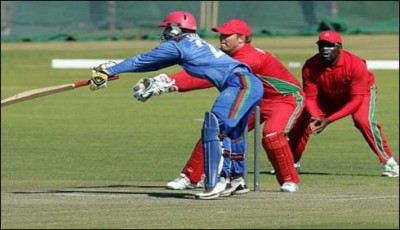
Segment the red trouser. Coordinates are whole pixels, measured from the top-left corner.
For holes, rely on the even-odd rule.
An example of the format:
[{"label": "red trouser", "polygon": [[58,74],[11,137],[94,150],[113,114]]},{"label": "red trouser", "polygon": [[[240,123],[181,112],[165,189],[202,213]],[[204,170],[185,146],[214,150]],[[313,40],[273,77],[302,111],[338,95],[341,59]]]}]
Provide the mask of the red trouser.
[{"label": "red trouser", "polygon": [[[381,127],[374,118],[376,103],[376,89],[373,85],[371,89],[371,94],[366,95],[361,105],[357,111],[352,114],[352,117],[355,127],[360,131],[370,147],[377,156],[380,162],[384,163],[393,156],[391,151],[388,146],[386,139],[383,134]],[[293,144],[292,148],[297,148],[294,157],[295,162],[299,160],[305,148],[311,133],[308,122],[311,116],[307,113],[303,113],[301,117],[299,118],[295,127],[291,131],[289,135],[291,139],[291,145],[293,139]],[[334,106],[334,102],[326,98],[318,97],[318,103],[321,117],[326,117],[340,109],[343,105]]]},{"label": "red trouser", "polygon": [[[361,106],[352,116],[355,127],[360,131],[370,147],[377,156],[381,163],[385,163],[390,158],[394,156],[388,146],[386,139],[383,134],[381,127],[374,119],[375,108],[376,104],[376,88],[371,88],[371,94],[366,96]],[[305,109],[298,118],[296,123],[292,128],[288,134],[290,147],[292,151],[294,162],[299,162],[308,142],[311,131],[309,127],[310,116]],[[202,161],[202,150],[201,144],[198,144],[193,152],[191,157],[182,172],[185,174],[195,183],[199,182],[204,171]],[[328,116],[341,108],[338,106],[331,106],[335,103],[326,99],[319,98],[318,104],[321,109],[320,114],[323,117]],[[264,98],[260,104],[261,110],[261,122],[268,121],[264,128],[264,134],[270,129],[266,126],[269,124],[274,124],[268,116],[268,105],[265,106],[261,103],[268,101]],[[254,116],[251,116],[249,123],[249,132],[254,128]],[[196,155],[201,161],[192,159],[196,159]],[[190,165],[190,170],[187,169]]]},{"label": "red trouser", "polygon": [[[270,99],[262,99],[259,105],[260,107],[260,117],[261,123],[265,123],[263,131],[263,136],[273,133],[282,133],[287,135],[291,128],[295,125],[297,120],[304,108],[303,94],[294,95],[296,94],[289,94],[291,95],[277,97]],[[198,183],[202,178],[204,171],[203,154],[201,140],[199,140],[182,172],[190,179],[192,183]],[[253,131],[255,124],[255,118],[253,112],[248,124],[248,131]],[[293,162],[289,162],[288,168],[295,170]],[[268,155],[274,155],[273,150],[265,149]],[[293,182],[298,183],[298,178],[295,178]],[[288,157],[289,160],[294,158]],[[281,183],[281,181],[277,180]]]}]

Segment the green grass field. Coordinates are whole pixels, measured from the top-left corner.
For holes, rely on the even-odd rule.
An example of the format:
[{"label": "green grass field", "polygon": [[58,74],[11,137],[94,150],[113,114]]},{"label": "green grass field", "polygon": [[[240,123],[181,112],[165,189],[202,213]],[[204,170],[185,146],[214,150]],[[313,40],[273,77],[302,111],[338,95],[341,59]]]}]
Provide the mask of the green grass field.
[{"label": "green grass field", "polygon": [[[260,192],[208,201],[195,200],[193,195],[202,190],[171,191],[164,188],[165,184],[178,176],[199,137],[204,112],[209,110],[218,92],[214,89],[172,94],[155,97],[144,103],[134,100],[131,94],[132,87],[140,78],[164,72],[168,74],[178,71],[180,67],[171,67],[157,72],[125,74],[117,81],[110,82],[108,89],[92,92],[86,87],[8,106],[1,109],[1,229],[80,229],[161,228],[184,229],[231,228],[336,229],[399,229],[399,178],[384,178],[380,176],[382,166],[354,126],[350,118],[346,118],[330,125],[321,135],[312,137],[303,158],[300,191],[292,194],[281,193],[274,175],[269,174],[271,167],[264,152],[261,152]],[[51,69],[51,59],[56,58],[80,58],[123,59],[151,49],[157,45],[157,41],[116,41],[106,42],[1,43],[1,99],[26,90],[74,82],[90,78],[91,70]],[[381,125],[395,159],[399,161],[399,70],[375,70],[378,89],[378,102],[376,110],[376,119]],[[399,60],[399,35],[353,35],[344,37],[344,47],[368,60]],[[316,52],[315,37],[282,37],[254,38],[253,42],[257,47],[271,50],[285,65],[290,61],[302,62]],[[253,189],[253,134],[249,133],[248,175],[249,187]],[[300,78],[300,69],[290,69],[294,74]],[[209,40],[217,46],[217,40]]]}]

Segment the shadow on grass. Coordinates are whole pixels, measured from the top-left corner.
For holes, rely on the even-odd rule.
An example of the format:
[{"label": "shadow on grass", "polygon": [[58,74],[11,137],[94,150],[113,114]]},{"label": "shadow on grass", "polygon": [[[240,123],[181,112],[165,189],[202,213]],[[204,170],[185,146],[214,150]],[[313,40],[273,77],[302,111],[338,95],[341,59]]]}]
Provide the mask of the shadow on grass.
[{"label": "shadow on grass", "polygon": [[[371,177],[382,177],[381,175],[373,174],[364,174],[340,173],[332,173],[314,172],[300,172],[300,176],[303,175],[318,175],[325,176],[323,175],[330,176],[354,176]],[[275,173],[273,173],[265,171],[261,171],[260,174],[265,175],[270,175],[275,176]],[[248,174],[253,174],[254,176],[254,171],[249,171]]]},{"label": "shadow on grass", "polygon": [[102,191],[96,190],[89,190],[92,189],[122,188],[143,189],[155,189],[157,190],[166,188],[162,186],[124,185],[107,185],[105,186],[85,186],[75,187],[64,189],[59,189],[43,191],[16,191],[10,193],[17,194],[52,194],[79,195],[131,195],[141,197],[146,196],[156,198],[163,198],[186,199],[195,199],[195,193],[187,193],[177,192],[170,190],[165,192],[153,191],[126,191],[100,190]]}]

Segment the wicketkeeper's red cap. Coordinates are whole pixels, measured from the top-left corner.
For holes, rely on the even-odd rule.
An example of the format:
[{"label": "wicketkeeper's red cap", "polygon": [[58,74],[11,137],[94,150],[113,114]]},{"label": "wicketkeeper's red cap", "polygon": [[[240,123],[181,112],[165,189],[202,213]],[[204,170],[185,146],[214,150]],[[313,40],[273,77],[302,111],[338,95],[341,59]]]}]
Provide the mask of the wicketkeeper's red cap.
[{"label": "wicketkeeper's red cap", "polygon": [[251,34],[251,30],[247,23],[244,21],[240,19],[233,19],[226,22],[220,26],[212,28],[211,30],[215,32],[218,32],[225,35],[235,34],[239,34],[247,36],[250,36]]},{"label": "wicketkeeper's red cap", "polygon": [[333,30],[325,30],[327,31],[322,31],[319,36],[319,40],[316,42],[321,41],[326,41],[334,44],[337,43],[343,44],[342,43],[342,39],[339,33]]}]

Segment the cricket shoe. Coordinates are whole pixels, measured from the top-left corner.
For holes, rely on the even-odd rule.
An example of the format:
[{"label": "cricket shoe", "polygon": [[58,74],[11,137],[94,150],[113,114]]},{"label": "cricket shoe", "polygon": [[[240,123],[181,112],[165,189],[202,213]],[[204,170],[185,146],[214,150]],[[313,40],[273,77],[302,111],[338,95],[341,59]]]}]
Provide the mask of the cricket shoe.
[{"label": "cricket shoe", "polygon": [[229,182],[229,180],[223,177],[221,177],[220,180],[213,189],[207,190],[204,192],[198,193],[195,195],[197,199],[208,200],[215,199],[219,197],[221,193],[222,192],[224,191],[226,187]]},{"label": "cricket shoe", "polygon": [[250,192],[250,190],[247,186],[246,184],[242,185],[239,185],[232,194],[235,195],[239,195],[244,194]]},{"label": "cricket shoe", "polygon": [[299,190],[299,186],[295,183],[291,182],[286,182],[280,187],[282,188],[280,188],[282,192],[295,192]]},{"label": "cricket shoe", "polygon": [[396,161],[392,158],[391,158],[383,165],[384,171],[382,172],[382,176],[389,177],[399,177],[399,166]]},{"label": "cricket shoe", "polygon": [[[294,163],[294,166],[298,175],[299,174],[301,173],[300,162],[296,162],[298,163]],[[270,172],[271,174],[275,174],[275,170],[273,168]]]},{"label": "cricket shoe", "polygon": [[182,173],[179,177],[172,181],[168,183],[167,182],[166,188],[168,189],[175,190],[192,189],[201,187],[201,182],[195,183],[191,183],[190,179],[184,174]]},{"label": "cricket shoe", "polygon": [[225,189],[220,195],[222,197],[231,196],[229,195],[237,194],[237,195],[246,193],[250,191],[247,187],[244,179],[242,176],[237,176],[239,177],[234,177],[227,185]]}]

